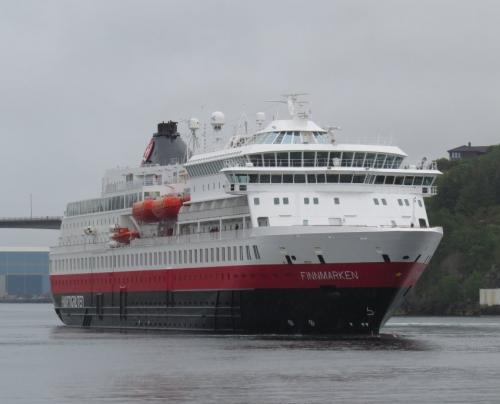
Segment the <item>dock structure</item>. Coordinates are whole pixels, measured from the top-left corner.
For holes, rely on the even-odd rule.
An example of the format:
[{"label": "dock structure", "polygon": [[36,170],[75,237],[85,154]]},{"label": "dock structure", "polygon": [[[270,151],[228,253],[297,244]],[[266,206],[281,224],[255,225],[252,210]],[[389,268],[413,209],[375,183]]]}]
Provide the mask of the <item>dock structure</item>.
[{"label": "dock structure", "polygon": [[61,226],[62,217],[58,216],[45,216],[41,217],[20,217],[0,218],[0,228],[21,229],[50,229],[59,230]]}]

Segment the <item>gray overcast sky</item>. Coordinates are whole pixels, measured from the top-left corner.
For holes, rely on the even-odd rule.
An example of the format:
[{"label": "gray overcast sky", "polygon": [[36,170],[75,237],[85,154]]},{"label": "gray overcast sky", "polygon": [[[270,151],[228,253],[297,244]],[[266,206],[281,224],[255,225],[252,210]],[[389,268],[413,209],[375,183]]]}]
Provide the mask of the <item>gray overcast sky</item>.
[{"label": "gray overcast sky", "polygon": [[[338,141],[391,141],[405,150],[413,161],[444,156],[447,149],[469,142],[480,145],[500,143],[500,1],[421,0],[369,1],[163,1],[54,1],[2,0],[0,4],[0,177],[3,191],[0,216],[29,215],[29,193],[33,194],[35,215],[60,215],[68,201],[99,196],[102,171],[113,166],[137,164],[158,121],[196,116],[204,121],[214,109],[224,111],[228,120],[237,120],[244,110],[252,119],[255,112],[271,107],[262,101],[276,98],[284,92],[308,91],[315,122],[343,127]],[[57,231],[0,230],[0,245],[47,245],[56,242]]]}]

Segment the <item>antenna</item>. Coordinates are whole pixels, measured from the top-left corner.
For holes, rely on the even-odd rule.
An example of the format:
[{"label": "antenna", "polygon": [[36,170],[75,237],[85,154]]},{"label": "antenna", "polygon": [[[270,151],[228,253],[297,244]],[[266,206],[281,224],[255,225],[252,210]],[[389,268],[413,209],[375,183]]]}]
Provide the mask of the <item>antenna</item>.
[{"label": "antenna", "polygon": [[303,107],[308,104],[308,101],[300,101],[298,97],[308,95],[307,93],[291,93],[289,94],[285,94],[281,95],[287,100],[270,100],[265,102],[280,103],[287,104],[290,115],[292,119],[307,119],[311,112],[312,111],[305,111]]}]

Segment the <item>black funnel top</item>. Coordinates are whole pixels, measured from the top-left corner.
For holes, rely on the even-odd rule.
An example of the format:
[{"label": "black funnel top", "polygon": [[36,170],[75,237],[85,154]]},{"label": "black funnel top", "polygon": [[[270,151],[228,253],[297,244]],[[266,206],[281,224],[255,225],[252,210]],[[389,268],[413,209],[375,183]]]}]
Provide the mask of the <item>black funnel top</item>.
[{"label": "black funnel top", "polygon": [[184,163],[186,159],[186,153],[187,147],[177,131],[177,122],[169,121],[167,123],[163,122],[158,124],[158,132],[154,134],[144,153],[143,159],[141,165],[152,164],[166,165],[180,163]]}]

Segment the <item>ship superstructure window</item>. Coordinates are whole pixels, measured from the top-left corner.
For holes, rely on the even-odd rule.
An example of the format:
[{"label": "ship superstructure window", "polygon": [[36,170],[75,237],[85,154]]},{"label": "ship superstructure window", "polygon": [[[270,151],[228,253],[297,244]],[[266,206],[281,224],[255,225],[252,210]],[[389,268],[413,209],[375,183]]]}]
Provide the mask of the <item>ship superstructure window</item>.
[{"label": "ship superstructure window", "polygon": [[308,197],[304,197],[304,204],[308,205],[310,203],[310,199]]},{"label": "ship superstructure window", "polygon": [[257,246],[255,245],[253,246],[254,254],[256,259],[260,259],[260,254]]},{"label": "ship superstructure window", "polygon": [[418,205],[421,207],[423,207],[422,201],[420,200],[418,200]]},{"label": "ship superstructure window", "polygon": [[289,203],[289,199],[288,197],[284,197],[283,199],[283,203],[284,205],[288,205]]},{"label": "ship superstructure window", "polygon": [[334,203],[335,205],[339,205],[340,203],[340,199],[338,197],[334,197]]},{"label": "ship superstructure window", "polygon": [[402,206],[403,206],[403,202],[402,199],[399,199],[397,200],[399,205]]},{"label": "ship superstructure window", "polygon": [[382,198],[381,201],[384,206],[387,206],[387,202],[385,198]]},{"label": "ship superstructure window", "polygon": [[69,203],[66,210],[66,216],[72,216],[117,210],[131,208],[134,203],[142,200],[142,193],[138,192],[130,194],[81,201]]},{"label": "ship superstructure window", "polygon": [[404,199],[404,202],[406,206],[410,206],[409,201],[408,199]]},{"label": "ship superstructure window", "polygon": [[260,205],[260,199],[257,197],[255,197],[254,200],[254,205]]},{"label": "ship superstructure window", "polygon": [[275,197],[274,199],[273,197],[274,205],[279,205],[279,198]]},{"label": "ship superstructure window", "polygon": [[313,199],[313,204],[318,205],[319,203],[319,198],[315,197]]},{"label": "ship superstructure window", "polygon": [[379,200],[377,198],[373,198],[373,201],[375,205],[379,205]]}]

